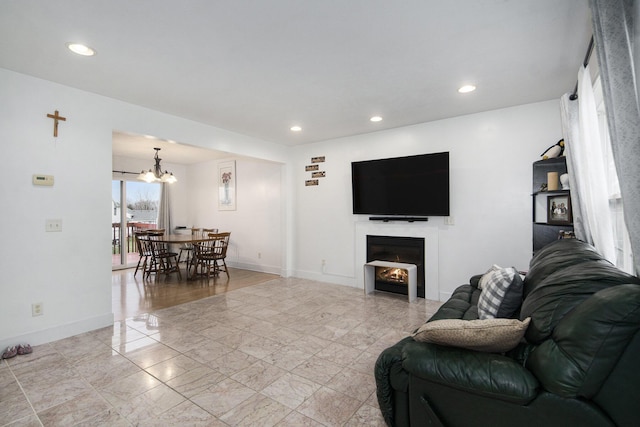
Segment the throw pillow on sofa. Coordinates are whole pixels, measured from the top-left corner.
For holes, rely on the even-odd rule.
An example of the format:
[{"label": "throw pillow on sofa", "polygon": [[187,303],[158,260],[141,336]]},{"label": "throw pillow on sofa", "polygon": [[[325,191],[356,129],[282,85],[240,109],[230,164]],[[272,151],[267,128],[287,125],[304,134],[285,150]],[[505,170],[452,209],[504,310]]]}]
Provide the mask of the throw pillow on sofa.
[{"label": "throw pillow on sofa", "polygon": [[530,322],[530,317],[522,321],[515,319],[462,320],[458,319],[445,319],[428,322],[421,326],[412,337],[417,341],[463,348],[478,351],[503,353],[516,347],[523,337]]},{"label": "throw pillow on sofa", "polygon": [[492,267],[483,274],[478,282],[478,289],[484,289],[487,285],[488,280],[491,278],[491,274],[494,272],[502,269],[503,268],[495,264],[493,264]]},{"label": "throw pillow on sofa", "polygon": [[480,319],[503,318],[508,318],[517,313],[522,303],[523,291],[523,281],[516,269],[512,267],[492,270],[487,273],[487,278],[484,283],[481,294],[478,301],[478,314]]}]

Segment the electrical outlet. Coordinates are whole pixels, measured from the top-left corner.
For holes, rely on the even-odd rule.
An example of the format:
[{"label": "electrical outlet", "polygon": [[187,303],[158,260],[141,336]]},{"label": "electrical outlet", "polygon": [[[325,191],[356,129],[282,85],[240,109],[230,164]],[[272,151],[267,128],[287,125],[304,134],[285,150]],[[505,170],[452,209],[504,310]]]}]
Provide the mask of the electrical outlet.
[{"label": "electrical outlet", "polygon": [[258,259],[261,259],[261,252],[258,252]]},{"label": "electrical outlet", "polygon": [[326,261],[327,260],[323,259],[321,260],[321,264],[323,267],[326,266]]},{"label": "electrical outlet", "polygon": [[32,306],[32,316],[34,317],[43,315],[43,303],[33,303]]},{"label": "electrical outlet", "polygon": [[445,225],[453,225],[455,224],[454,217],[450,216],[446,217],[445,216],[444,221]]}]

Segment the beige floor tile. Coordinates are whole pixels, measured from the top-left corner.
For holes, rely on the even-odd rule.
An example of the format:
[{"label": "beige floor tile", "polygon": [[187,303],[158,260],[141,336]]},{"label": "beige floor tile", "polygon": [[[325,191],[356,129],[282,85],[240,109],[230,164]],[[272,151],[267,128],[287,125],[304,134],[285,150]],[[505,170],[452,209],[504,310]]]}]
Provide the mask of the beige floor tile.
[{"label": "beige floor tile", "polygon": [[47,426],[66,426],[73,425],[81,421],[91,418],[97,413],[103,412],[109,410],[109,405],[95,390],[90,390],[74,398],[56,406],[49,408],[38,413],[38,415],[42,423]]},{"label": "beige floor tile", "polygon": [[274,426],[286,416],[291,410],[285,406],[270,398],[260,394],[256,394],[232,409],[220,417],[221,420],[232,426],[242,426],[251,427],[255,426],[268,427]]},{"label": "beige floor tile", "polygon": [[167,384],[182,395],[188,398],[192,397],[206,390],[212,386],[227,378],[217,370],[212,369],[207,366],[201,365],[178,376],[168,381]]},{"label": "beige floor tile", "polygon": [[277,424],[277,427],[325,427],[324,425],[298,412],[294,411],[282,420],[282,421]]},{"label": "beige floor tile", "polygon": [[332,389],[343,393],[364,403],[376,389],[375,384],[375,380],[373,373],[367,374],[349,368],[345,368],[337,375],[332,378],[326,385],[328,387]]},{"label": "beige floor tile", "polygon": [[100,412],[96,414],[92,417],[84,420],[74,425],[74,427],[102,427],[106,426],[111,427],[129,427],[132,425],[114,409],[110,408],[105,411]]},{"label": "beige floor tile", "polygon": [[358,289],[294,278],[277,278],[260,284],[147,313],[141,313],[106,328],[35,347],[33,353],[0,362],[0,419],[9,425],[146,426],[234,426],[239,425],[282,426],[384,425],[375,393],[374,366],[380,352],[408,335],[413,326],[422,324],[441,304],[422,301],[408,305],[406,299],[384,294],[364,296]]},{"label": "beige floor tile", "polygon": [[256,391],[260,391],[276,380],[284,375],[287,371],[268,363],[260,360],[255,363],[231,376],[231,378]]},{"label": "beige floor tile", "polygon": [[234,380],[229,378],[212,386],[206,390],[192,397],[190,400],[200,407],[212,414],[219,417],[228,412],[252,396],[256,394],[255,391]]},{"label": "beige floor tile", "polygon": [[145,371],[152,375],[160,381],[166,382],[191,370],[203,366],[202,364],[183,354],[181,354],[175,357],[146,368]]},{"label": "beige floor tile", "polygon": [[315,393],[306,401],[298,407],[297,411],[311,418],[328,426],[341,426],[349,420],[361,405],[361,402],[335,390],[324,387]]},{"label": "beige floor tile", "polygon": [[332,378],[342,370],[341,366],[327,360],[314,356],[290,371],[292,372],[320,384],[325,384]]},{"label": "beige floor tile", "polygon": [[287,373],[262,390],[262,394],[266,395],[292,409],[296,408],[309,398],[314,393],[322,386],[310,380],[294,374]]},{"label": "beige floor tile", "polygon": [[368,405],[364,404],[358,410],[349,420],[345,425],[345,427],[358,427],[362,426],[381,427],[386,427],[386,424],[379,409]]}]

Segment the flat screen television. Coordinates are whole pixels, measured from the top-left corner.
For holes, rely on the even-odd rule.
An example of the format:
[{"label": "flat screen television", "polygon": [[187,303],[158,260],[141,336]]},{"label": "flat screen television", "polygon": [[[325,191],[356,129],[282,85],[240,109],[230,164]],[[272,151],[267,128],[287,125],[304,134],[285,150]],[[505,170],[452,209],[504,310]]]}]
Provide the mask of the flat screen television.
[{"label": "flat screen television", "polygon": [[449,152],[444,152],[393,158],[352,162],[352,188],[353,214],[361,214],[400,216],[449,216],[450,208],[449,163]]}]

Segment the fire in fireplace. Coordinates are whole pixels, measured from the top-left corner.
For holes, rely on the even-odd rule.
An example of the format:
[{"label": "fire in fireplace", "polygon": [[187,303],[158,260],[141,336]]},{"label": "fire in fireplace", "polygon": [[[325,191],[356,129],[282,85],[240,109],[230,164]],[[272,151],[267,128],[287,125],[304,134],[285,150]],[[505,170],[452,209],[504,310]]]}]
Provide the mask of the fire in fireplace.
[{"label": "fire in fireplace", "polygon": [[[413,264],[417,266],[417,297],[425,297],[425,266],[424,238],[367,235],[367,263],[376,260]],[[405,269],[382,267],[376,267],[375,276],[375,289],[383,291],[398,293],[408,295],[408,273]]]},{"label": "fire in fireplace", "polygon": [[408,272],[406,269],[398,268],[376,267],[375,272],[376,281],[386,282],[401,285],[408,286]]}]

